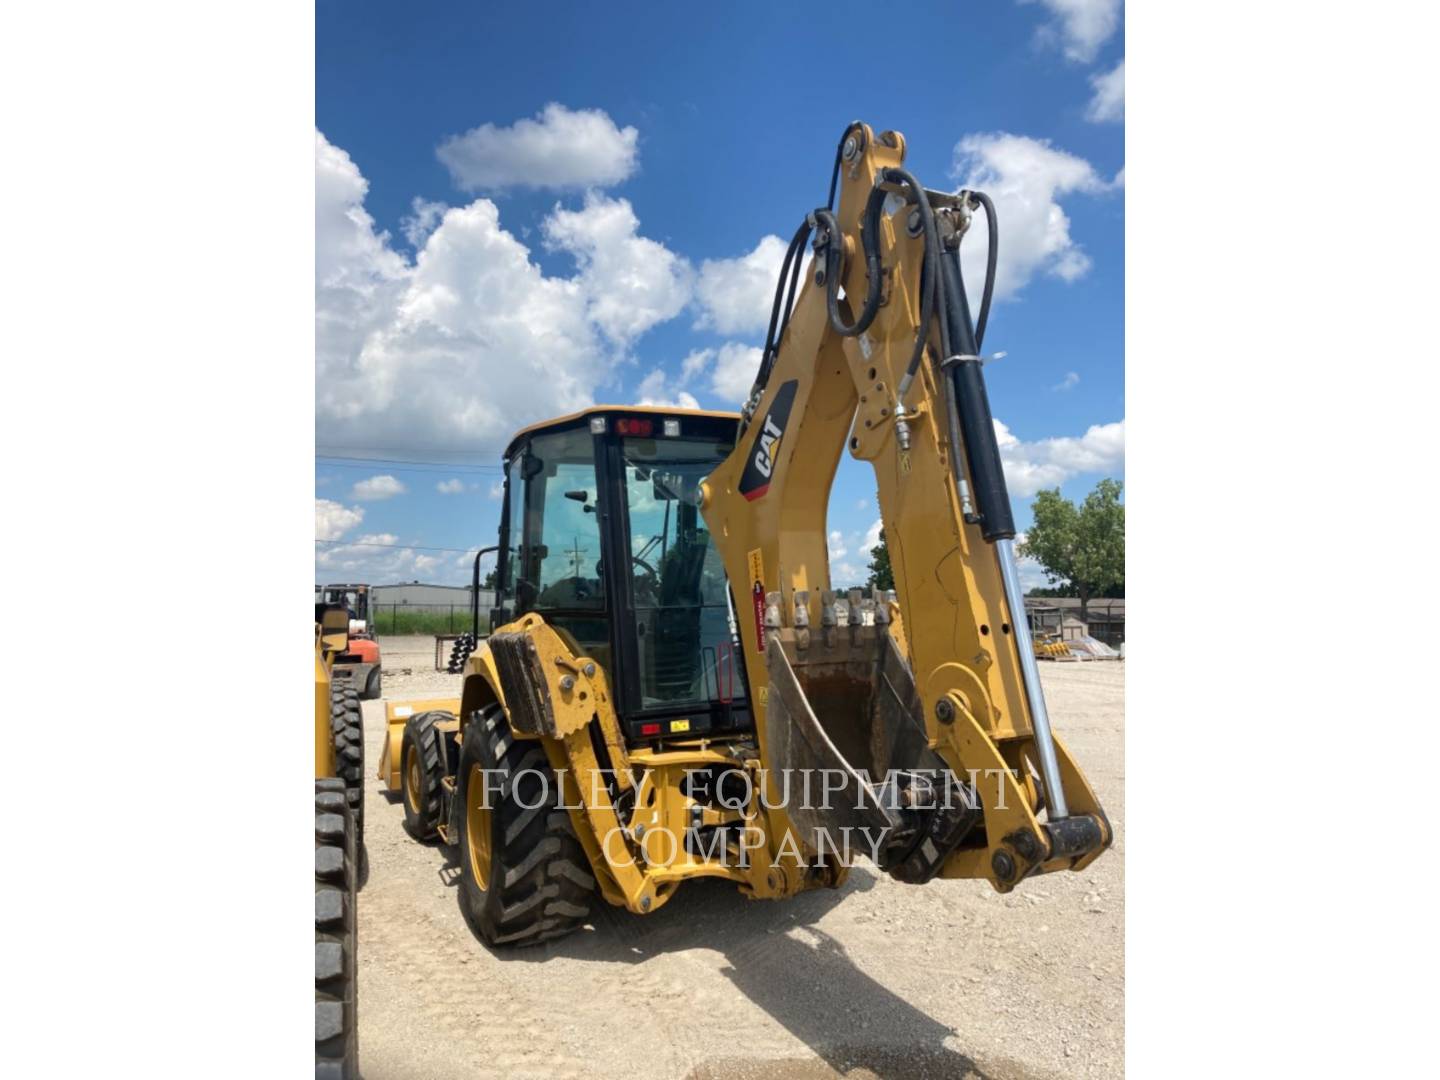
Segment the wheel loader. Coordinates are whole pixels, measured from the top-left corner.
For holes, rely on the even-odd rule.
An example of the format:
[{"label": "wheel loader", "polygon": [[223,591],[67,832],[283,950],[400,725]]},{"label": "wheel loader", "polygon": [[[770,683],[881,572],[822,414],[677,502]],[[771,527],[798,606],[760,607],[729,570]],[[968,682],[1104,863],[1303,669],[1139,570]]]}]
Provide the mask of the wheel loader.
[{"label": "wheel loader", "polygon": [[332,683],[332,659],[346,647],[349,614],[344,606],[317,602],[315,636],[315,929],[316,1077],[328,1080],[351,1080],[359,1077],[356,1002],[357,968],[357,895],[363,839],[363,734],[359,699],[356,689]]},{"label": "wheel loader", "polygon": [[[842,883],[858,857],[904,883],[975,877],[1006,893],[1033,875],[1086,868],[1112,841],[1112,829],[1084,774],[1049,722],[1016,570],[1015,530],[983,377],[982,343],[993,291],[998,237],[993,203],[980,191],[927,191],[905,167],[905,138],[855,122],[841,136],[825,204],[807,215],[788,246],[755,383],[739,414],[649,407],[598,407],[521,430],[505,450],[494,629],[465,662],[459,697],[389,704],[379,777],[402,798],[407,831],[452,846],[467,918],[488,944],[532,945],[580,927],[597,897],[640,914],[656,912],[690,878],[725,877],[747,897],[776,899]],[[833,589],[827,552],[826,505],[841,453],[872,465],[896,586],[891,594]],[[973,319],[958,256],[975,214],[988,217],[987,274]]]}]

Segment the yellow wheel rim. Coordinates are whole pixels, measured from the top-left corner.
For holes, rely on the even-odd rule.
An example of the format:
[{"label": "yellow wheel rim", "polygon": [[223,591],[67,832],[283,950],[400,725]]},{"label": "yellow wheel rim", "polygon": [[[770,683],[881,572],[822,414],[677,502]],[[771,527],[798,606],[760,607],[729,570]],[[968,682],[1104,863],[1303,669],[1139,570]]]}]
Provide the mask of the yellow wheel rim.
[{"label": "yellow wheel rim", "polygon": [[491,810],[485,803],[484,770],[477,764],[472,763],[467,780],[467,804],[466,809],[467,843],[472,874],[476,883],[481,890],[487,890],[491,859]]},{"label": "yellow wheel rim", "polygon": [[412,812],[418,814],[421,809],[419,797],[421,778],[418,749],[412,744],[407,750],[406,761],[406,800]]}]

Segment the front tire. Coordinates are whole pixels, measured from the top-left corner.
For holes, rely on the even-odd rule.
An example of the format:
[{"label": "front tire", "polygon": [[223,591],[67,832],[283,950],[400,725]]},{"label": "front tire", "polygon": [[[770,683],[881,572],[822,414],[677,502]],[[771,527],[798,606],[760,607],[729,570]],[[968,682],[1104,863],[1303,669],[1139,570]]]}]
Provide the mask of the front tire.
[{"label": "front tire", "polygon": [[335,775],[344,781],[345,795],[355,821],[357,847],[363,844],[364,818],[364,742],[362,709],[357,691],[350,687],[332,689],[331,706],[331,723],[335,754]]},{"label": "front tire", "polygon": [[461,876],[461,901],[468,919],[488,945],[532,945],[577,930],[588,918],[595,885],[584,851],[574,833],[556,780],[539,742],[513,738],[500,705],[493,704],[474,713],[466,726],[457,773],[456,825]]},{"label": "front tire", "polygon": [[413,715],[407,720],[402,737],[402,789],[405,829],[417,840],[427,840],[435,835],[442,816],[443,779],[446,774],[446,759],[442,734],[435,729],[436,721],[453,719],[452,714],[442,711],[431,711]]},{"label": "front tire", "polygon": [[315,1002],[316,1077],[326,1080],[351,1080],[359,1077],[357,1010],[357,835],[342,779],[316,779],[315,785]]},{"label": "front tire", "polygon": [[369,700],[381,698],[382,688],[382,671],[377,665],[367,676],[366,686],[362,698]]}]

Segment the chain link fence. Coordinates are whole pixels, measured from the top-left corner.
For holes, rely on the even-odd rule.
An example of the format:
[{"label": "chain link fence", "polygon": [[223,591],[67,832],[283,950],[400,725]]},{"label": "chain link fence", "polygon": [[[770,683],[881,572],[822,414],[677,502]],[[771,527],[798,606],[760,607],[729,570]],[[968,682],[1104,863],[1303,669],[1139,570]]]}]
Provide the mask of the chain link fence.
[{"label": "chain link fence", "polygon": [[[469,604],[399,604],[371,603],[370,608],[374,632],[381,635],[401,635],[458,634],[472,631],[471,610]],[[481,609],[479,633],[484,634],[489,632],[489,610]]]}]

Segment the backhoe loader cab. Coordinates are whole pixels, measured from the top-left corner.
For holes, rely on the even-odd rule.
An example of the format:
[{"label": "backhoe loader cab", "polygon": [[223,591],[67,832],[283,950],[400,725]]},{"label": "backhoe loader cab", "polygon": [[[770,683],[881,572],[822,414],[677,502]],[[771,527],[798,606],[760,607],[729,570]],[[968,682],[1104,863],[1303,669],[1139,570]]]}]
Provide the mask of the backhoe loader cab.
[{"label": "backhoe loader cab", "polygon": [[497,603],[490,625],[499,627],[533,611],[576,653],[593,658],[611,681],[615,706],[627,743],[746,730],[753,724],[746,704],[723,561],[699,510],[700,484],[733,449],[739,416],[717,413],[652,411],[633,409],[598,409],[527,429],[516,436],[505,454],[505,499],[500,528]]}]

